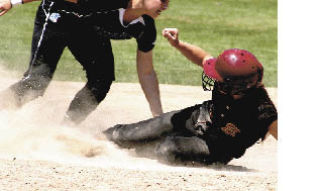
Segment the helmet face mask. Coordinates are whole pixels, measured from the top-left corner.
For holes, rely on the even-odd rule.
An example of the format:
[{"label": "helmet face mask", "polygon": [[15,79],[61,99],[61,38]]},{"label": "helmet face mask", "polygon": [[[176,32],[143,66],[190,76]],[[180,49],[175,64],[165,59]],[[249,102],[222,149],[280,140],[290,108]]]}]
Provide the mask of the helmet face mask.
[{"label": "helmet face mask", "polygon": [[215,82],[216,80],[212,78],[205,74],[205,72],[202,72],[202,86],[204,91],[213,91],[214,89]]}]

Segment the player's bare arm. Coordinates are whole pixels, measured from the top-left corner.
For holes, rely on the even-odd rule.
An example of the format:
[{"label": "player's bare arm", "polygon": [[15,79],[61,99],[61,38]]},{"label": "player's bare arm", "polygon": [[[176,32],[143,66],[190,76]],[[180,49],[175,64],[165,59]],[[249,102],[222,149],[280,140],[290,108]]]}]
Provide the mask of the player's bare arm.
[{"label": "player's bare arm", "polygon": [[145,10],[146,11],[145,15],[146,14],[154,18],[155,18],[160,15],[162,11],[167,9],[169,4],[169,0],[132,0],[131,2],[132,8],[141,8]]},{"label": "player's bare arm", "polygon": [[5,14],[14,6],[20,4],[22,4],[34,1],[39,1],[37,0],[0,0],[0,16],[4,15]]},{"label": "player's bare arm", "polygon": [[274,138],[278,140],[278,131],[277,124],[277,120],[273,121],[269,127],[269,131],[268,131]]},{"label": "player's bare arm", "polygon": [[127,24],[143,15],[147,13],[147,11],[145,9],[141,8],[136,9],[132,8],[127,8],[124,13],[123,17],[123,21],[126,25]]},{"label": "player's bare arm", "polygon": [[[0,0],[0,16],[1,16],[7,13],[12,7],[20,4],[24,4],[35,1],[41,1],[39,0]],[[74,3],[76,3],[79,1],[77,0],[64,0],[66,1]]]},{"label": "player's bare arm", "polygon": [[[144,14],[151,16],[153,18],[154,18],[158,17],[161,13],[163,11],[167,9],[169,4],[169,0],[131,0],[128,4],[126,11],[127,11],[127,14],[124,15],[124,20],[125,22],[129,22],[139,17]],[[77,3],[80,1],[78,0],[65,0],[67,1],[75,3]]]},{"label": "player's bare arm", "polygon": [[158,116],[163,113],[162,107],[161,105],[160,96],[159,85],[156,73],[153,66],[153,55],[152,50],[147,52],[142,52],[144,51],[137,50],[137,71],[140,84],[143,91],[149,103],[150,109],[153,116]]},{"label": "player's bare arm", "polygon": [[202,62],[203,64],[204,60],[212,56],[205,51],[199,47],[179,40],[179,32],[177,28],[166,28],[162,31],[162,35],[168,40],[171,45],[177,49],[186,57],[191,61],[196,64],[202,67]]},{"label": "player's bare arm", "polygon": [[[154,19],[160,15],[160,13],[168,8],[169,0],[131,0],[128,4],[127,8],[125,10],[123,17],[123,21],[126,25],[127,24],[145,14],[150,16]],[[65,0],[74,3],[80,3],[80,1],[78,0]]]}]

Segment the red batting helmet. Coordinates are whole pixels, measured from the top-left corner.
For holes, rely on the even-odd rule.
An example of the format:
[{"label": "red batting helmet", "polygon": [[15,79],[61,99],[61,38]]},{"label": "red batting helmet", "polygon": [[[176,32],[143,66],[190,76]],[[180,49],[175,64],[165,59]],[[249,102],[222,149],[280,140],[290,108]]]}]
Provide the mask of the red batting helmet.
[{"label": "red batting helmet", "polygon": [[263,73],[263,67],[262,65],[253,54],[246,50],[238,49],[230,49],[226,50],[216,58],[207,59],[203,66],[204,67],[203,78],[203,86],[205,90],[212,90],[213,86],[213,82],[215,81],[222,86],[225,91],[235,93],[249,89],[252,87],[256,87],[262,81]]}]

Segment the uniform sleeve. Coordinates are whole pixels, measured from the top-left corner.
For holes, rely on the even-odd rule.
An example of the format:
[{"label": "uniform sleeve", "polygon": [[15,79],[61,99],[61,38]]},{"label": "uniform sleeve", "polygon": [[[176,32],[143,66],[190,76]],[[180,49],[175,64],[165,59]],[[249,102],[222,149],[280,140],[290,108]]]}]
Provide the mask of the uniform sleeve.
[{"label": "uniform sleeve", "polygon": [[[122,27],[122,31],[124,31],[124,34],[128,34],[126,35],[135,38],[137,42],[138,48],[140,51],[147,52],[153,49],[154,48],[157,34],[154,20],[149,16],[148,15],[144,15],[134,20],[128,24],[125,24],[122,22],[123,18],[124,9],[120,9],[120,20]],[[117,39],[121,39],[122,38],[115,38]],[[112,37],[111,37],[112,39],[116,39]]]},{"label": "uniform sleeve", "polygon": [[278,116],[277,114],[277,110],[272,102],[269,98],[269,97],[264,100],[261,100],[260,105],[259,103],[257,110],[258,108],[258,119],[260,124],[267,130],[270,125],[273,121],[277,120]]},{"label": "uniform sleeve", "polygon": [[153,49],[155,45],[157,33],[155,23],[153,19],[149,16],[145,15],[143,15],[143,19],[145,23],[145,25],[143,29],[143,31],[140,36],[135,37],[138,45],[138,48],[140,51],[147,52]]},{"label": "uniform sleeve", "polygon": [[81,6],[87,8],[85,9],[98,10],[112,10],[122,8],[127,8],[129,1],[130,0],[79,0],[78,3]]}]

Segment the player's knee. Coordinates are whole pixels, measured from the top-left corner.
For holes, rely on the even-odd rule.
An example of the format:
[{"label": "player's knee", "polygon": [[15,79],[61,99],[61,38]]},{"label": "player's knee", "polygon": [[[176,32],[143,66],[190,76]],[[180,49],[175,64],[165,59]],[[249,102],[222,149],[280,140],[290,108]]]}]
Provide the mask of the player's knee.
[{"label": "player's knee", "polygon": [[172,137],[167,137],[164,141],[157,146],[155,151],[156,153],[156,154],[160,160],[164,160],[170,162],[172,162],[176,160],[177,149],[175,145],[174,141]]},{"label": "player's knee", "polygon": [[89,83],[89,90],[91,91],[95,98],[98,103],[99,103],[105,98],[107,94],[110,89],[112,82],[111,80],[96,80],[95,82],[91,83],[91,86]]}]

